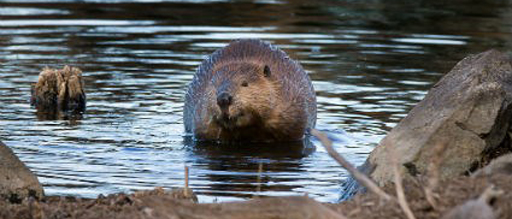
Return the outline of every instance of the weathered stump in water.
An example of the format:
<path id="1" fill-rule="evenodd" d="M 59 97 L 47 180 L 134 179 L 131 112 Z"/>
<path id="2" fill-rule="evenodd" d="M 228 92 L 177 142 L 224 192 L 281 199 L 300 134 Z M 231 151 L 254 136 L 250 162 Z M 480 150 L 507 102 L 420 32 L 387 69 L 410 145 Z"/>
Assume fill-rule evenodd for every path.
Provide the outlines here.
<path id="1" fill-rule="evenodd" d="M 86 95 L 84 89 L 84 83 L 82 77 L 82 71 L 75 67 L 66 66 L 61 70 L 56 69 L 46 68 L 39 74 L 39 78 L 37 83 L 33 85 L 31 91 L 32 95 L 31 100 L 31 104 L 35 106 L 39 112 L 46 112 L 51 113 L 60 112 L 81 113 L 85 111 L 86 105 Z"/>

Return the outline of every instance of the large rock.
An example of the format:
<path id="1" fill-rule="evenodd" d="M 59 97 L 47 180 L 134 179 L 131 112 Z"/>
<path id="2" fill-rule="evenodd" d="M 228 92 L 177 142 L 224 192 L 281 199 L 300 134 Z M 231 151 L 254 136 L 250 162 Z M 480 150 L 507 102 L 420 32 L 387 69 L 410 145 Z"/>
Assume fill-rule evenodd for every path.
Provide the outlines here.
<path id="1" fill-rule="evenodd" d="M 38 198 L 42 197 L 44 193 L 43 189 L 36 176 L 24 165 L 13 152 L 13 151 L 0 141 L 0 198 L 8 199 L 13 202 L 17 202 L 26 197 L 31 196 Z"/>
<path id="2" fill-rule="evenodd" d="M 500 154 L 511 151 L 510 138 L 507 134 L 509 128 L 512 112 L 511 106 L 512 100 L 512 68 L 510 58 L 496 50 L 491 50 L 480 54 L 469 56 L 461 61 L 432 88 L 422 101 L 417 104 L 409 113 L 380 143 L 371 153 L 362 169 L 381 186 L 393 181 L 393 172 L 391 160 L 390 148 L 393 147 L 404 176 L 410 175 L 414 176 L 425 174 L 428 166 L 434 156 L 441 156 L 440 175 L 443 179 L 464 174 L 474 170 Z M 436 153 L 436 145 L 446 145 L 443 153 Z M 348 192 L 358 187 L 354 185 L 353 180 L 349 180 Z"/>

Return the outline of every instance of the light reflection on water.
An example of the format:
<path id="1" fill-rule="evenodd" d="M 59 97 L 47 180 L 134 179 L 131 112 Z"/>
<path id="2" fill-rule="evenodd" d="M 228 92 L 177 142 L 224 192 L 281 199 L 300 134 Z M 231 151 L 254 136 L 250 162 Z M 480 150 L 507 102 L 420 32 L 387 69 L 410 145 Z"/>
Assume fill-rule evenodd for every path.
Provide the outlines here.
<path id="1" fill-rule="evenodd" d="M 347 175 L 325 152 L 314 138 L 306 144 L 255 145 L 234 147 L 194 144 L 183 134 L 182 107 L 186 84 L 191 80 L 196 67 L 205 57 L 235 38 L 261 38 L 277 45 L 300 62 L 310 74 L 318 96 L 318 128 L 329 133 L 336 142 L 336 148 L 355 164 L 361 164 L 374 146 L 426 93 L 431 85 L 464 56 L 494 47 L 504 50 L 511 49 L 512 6 L 490 2 L 473 8 L 471 4 L 445 3 L 443 8 L 434 1 L 397 4 L 372 2 L 248 1 L 111 1 L 107 2 L 59 0 L 47 2 L 33 0 L 29 1 L 1 1 L 0 13 L 0 139 L 10 146 L 38 175 L 48 195 L 74 195 L 94 197 L 101 193 L 127 192 L 137 189 L 149 189 L 157 186 L 174 187 L 183 185 L 183 165 L 190 165 L 190 184 L 204 202 L 245 198 L 256 194 L 258 164 L 263 163 L 261 195 L 300 195 L 306 193 L 321 201 L 336 201 L 341 182 Z M 36 81 L 38 73 L 44 66 L 60 67 L 66 63 L 83 68 L 89 107 L 82 120 L 42 120 L 29 105 L 30 84 Z M 459 22 L 467 19 L 471 24 Z"/>

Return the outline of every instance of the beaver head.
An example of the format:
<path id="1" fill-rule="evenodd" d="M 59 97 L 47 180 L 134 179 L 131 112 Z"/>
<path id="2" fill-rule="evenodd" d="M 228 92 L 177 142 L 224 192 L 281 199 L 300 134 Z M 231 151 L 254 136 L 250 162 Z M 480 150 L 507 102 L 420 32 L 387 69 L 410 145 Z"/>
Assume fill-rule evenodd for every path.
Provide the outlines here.
<path id="1" fill-rule="evenodd" d="M 216 69 L 212 78 L 212 83 L 214 94 L 213 102 L 210 106 L 212 110 L 212 121 L 224 129 L 231 130 L 244 127 L 260 125 L 270 116 L 276 97 L 274 93 L 277 85 L 274 82 L 269 66 L 265 65 L 248 63 L 232 63 L 222 66 Z"/>

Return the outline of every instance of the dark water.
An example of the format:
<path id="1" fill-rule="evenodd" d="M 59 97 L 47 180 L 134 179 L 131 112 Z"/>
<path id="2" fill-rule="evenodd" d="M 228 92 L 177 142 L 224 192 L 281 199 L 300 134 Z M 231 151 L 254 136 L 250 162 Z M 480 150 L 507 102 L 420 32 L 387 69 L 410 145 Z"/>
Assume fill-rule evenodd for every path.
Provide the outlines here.
<path id="1" fill-rule="evenodd" d="M 506 1 L 354 1 L 276 1 L 272 0 L 238 1 L 196 1 L 120 0 L 102 1 L 86 0 L 26 1 L 2 0 L 0 6 L 0 139 L 12 148 L 36 173 L 49 195 L 76 195 L 88 197 L 117 192 L 152 188 L 156 186 L 170 187 L 183 186 L 183 166 L 190 166 L 190 184 L 204 202 L 231 200 L 256 195 L 300 195 L 306 193 L 320 201 L 337 201 L 341 182 L 348 176 L 326 153 L 323 148 L 306 145 L 247 145 L 243 147 L 218 147 L 210 145 L 195 145 L 184 138 L 182 115 L 183 95 L 196 67 L 204 57 L 236 38 L 261 38 L 277 45 L 295 59 L 299 60 L 310 74 L 318 95 L 318 129 L 325 131 L 337 139 L 335 147 L 355 164 L 361 164 L 374 146 L 426 93 L 430 86 L 464 56 L 493 48 L 512 51 L 512 5 Z M 39 72 L 44 66 L 61 67 L 66 63 L 83 68 L 88 96 L 88 109 L 82 120 L 42 120 L 29 105 L 30 84 L 36 81 Z M 257 192 L 258 163 L 263 163 L 261 192 Z M 312 145 L 318 145 L 318 141 L 312 139 Z"/>

